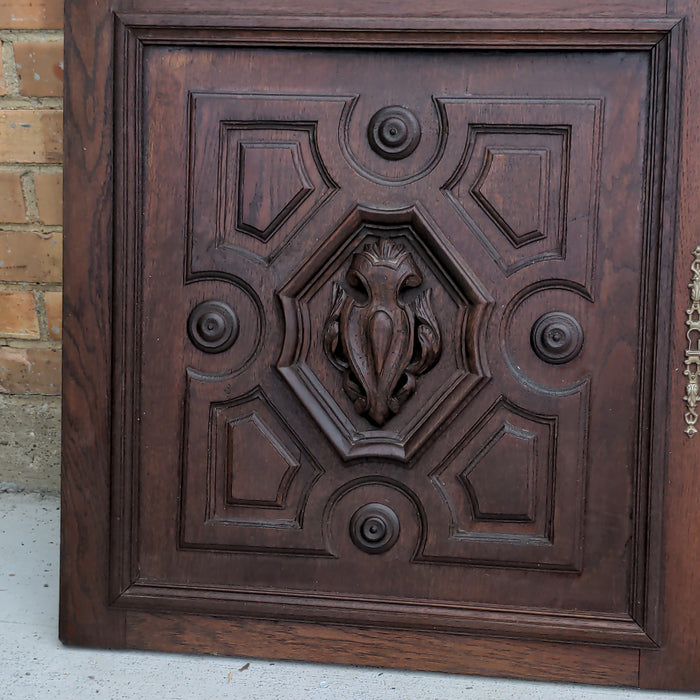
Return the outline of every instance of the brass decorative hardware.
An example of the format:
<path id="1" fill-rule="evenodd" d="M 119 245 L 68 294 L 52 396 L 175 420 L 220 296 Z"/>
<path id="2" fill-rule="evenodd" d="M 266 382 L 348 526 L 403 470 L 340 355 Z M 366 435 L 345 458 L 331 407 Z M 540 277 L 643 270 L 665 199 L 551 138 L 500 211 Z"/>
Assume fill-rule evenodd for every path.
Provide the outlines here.
<path id="1" fill-rule="evenodd" d="M 686 334 L 688 341 L 688 347 L 686 354 L 684 374 L 687 378 L 686 392 L 683 398 L 687 409 L 684 415 L 686 426 L 685 433 L 692 438 L 698 431 L 696 425 L 698 421 L 698 401 L 700 382 L 700 245 L 694 250 L 694 259 L 691 265 L 691 270 L 693 274 L 693 278 L 689 286 L 690 291 L 691 305 L 687 312 L 686 324 L 687 328 Z"/>

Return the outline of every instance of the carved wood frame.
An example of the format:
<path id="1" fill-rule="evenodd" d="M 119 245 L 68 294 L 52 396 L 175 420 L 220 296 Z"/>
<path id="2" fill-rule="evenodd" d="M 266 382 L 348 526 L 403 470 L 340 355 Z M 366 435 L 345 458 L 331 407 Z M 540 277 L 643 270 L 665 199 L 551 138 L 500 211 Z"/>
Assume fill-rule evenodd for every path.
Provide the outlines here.
<path id="1" fill-rule="evenodd" d="M 654 302 L 640 305 L 640 325 L 646 332 L 639 359 L 643 369 L 639 403 L 653 407 L 648 415 L 638 415 L 637 465 L 650 464 L 649 472 L 638 467 L 636 552 L 629 619 L 594 620 L 561 615 L 529 616 L 503 610 L 500 620 L 484 611 L 456 617 L 449 612 L 441 628 L 448 632 L 469 632 L 638 647 L 661 644 L 662 513 L 668 423 L 670 340 L 663 331 L 670 326 L 671 291 L 660 277 L 661 269 L 672 269 L 675 240 L 675 193 L 683 28 L 682 20 L 662 18 L 640 19 L 458 19 L 291 17 L 117 13 L 103 20 L 114 29 L 114 123 L 105 118 L 99 160 L 103 198 L 114 205 L 103 210 L 95 234 L 105 248 L 90 255 L 84 235 L 66 255 L 68 274 L 87 263 L 94 276 L 90 281 L 79 275 L 67 284 L 64 420 L 86 428 L 86 438 L 77 442 L 74 435 L 64 443 L 64 533 L 74 520 L 86 527 L 101 518 L 94 504 L 87 504 L 85 493 L 95 492 L 104 507 L 110 494 L 110 528 L 85 535 L 93 550 L 110 548 L 102 557 L 109 571 L 109 594 L 97 583 L 76 594 L 80 565 L 62 572 L 62 638 L 94 644 L 178 647 L 178 641 L 163 642 L 172 623 L 163 618 L 150 640 L 143 630 L 156 618 L 138 608 L 181 611 L 182 623 L 201 637 L 196 649 L 209 650 L 227 645 L 232 651 L 246 649 L 246 629 L 265 634 L 266 621 L 236 622 L 239 641 L 218 639 L 223 628 L 212 623 L 207 630 L 187 614 L 201 612 L 267 618 L 272 603 L 276 617 L 293 621 L 305 616 L 298 606 L 282 600 L 244 599 L 214 591 L 187 591 L 151 586 L 137 577 L 135 512 L 137 435 L 132 407 L 138 400 L 138 384 L 129 382 L 139 350 L 133 326 L 138 327 L 140 172 L 128 166 L 140 163 L 141 78 L 144 47 L 151 44 L 218 46 L 390 47 L 488 49 L 649 51 L 652 69 L 647 164 L 644 273 L 640 298 Z M 434 629 L 433 616 L 412 606 L 376 606 L 373 623 L 417 630 Z M 362 632 L 385 650 L 376 659 L 385 663 L 394 640 L 390 631 Z M 79 329 L 81 319 L 92 316 L 105 333 L 98 341 L 83 336 Z M 79 353 L 94 347 L 99 355 L 86 378 L 80 367 Z M 606 680 L 629 683 L 623 654 L 618 667 Z M 77 132 L 67 133 L 67 148 L 77 164 Z M 80 387 L 86 381 L 102 384 L 102 390 L 89 398 Z M 87 292 L 99 302 L 88 312 L 79 300 Z M 268 654 L 304 658 L 304 652 L 278 649 Z M 64 562 L 78 545 L 73 535 L 64 547 Z M 97 631 L 93 626 L 112 620 L 116 631 Z M 111 435 L 111 457 L 106 456 L 102 436 Z M 330 615 L 313 616 L 316 622 L 340 622 Z M 310 640 L 319 627 L 304 622 Z M 89 464 L 98 455 L 99 470 L 91 473 Z M 301 607 L 318 607 L 320 601 L 308 599 Z M 94 622 L 86 621 L 84 610 L 92 609 Z M 437 666 L 413 660 L 412 665 L 428 668 Z M 111 112 L 111 98 L 106 98 L 105 115 Z M 91 401 L 101 406 L 93 418 Z M 107 166 L 111 154 L 114 164 L 113 175 Z M 467 668 L 455 659 L 448 666 Z M 335 660 L 356 658 L 335 654 Z M 82 616 L 83 628 L 74 627 Z M 130 634 L 127 619 L 136 631 Z M 571 669 L 560 677 L 571 678 Z"/>

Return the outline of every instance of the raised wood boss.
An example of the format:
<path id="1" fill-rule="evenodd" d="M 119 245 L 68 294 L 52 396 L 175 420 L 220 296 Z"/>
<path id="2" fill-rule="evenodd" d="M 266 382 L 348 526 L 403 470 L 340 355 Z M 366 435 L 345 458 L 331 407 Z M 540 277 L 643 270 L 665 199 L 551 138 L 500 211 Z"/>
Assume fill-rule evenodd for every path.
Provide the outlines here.
<path id="1" fill-rule="evenodd" d="M 308 1 L 302 11 L 275 0 L 250 5 L 229 0 L 68 0 L 66 19 L 66 261 L 61 638 L 68 643 L 295 658 L 664 688 L 700 689 L 700 479 L 698 438 L 691 440 L 697 395 L 695 348 L 697 266 L 691 253 L 700 244 L 699 140 L 700 6 L 692 0 L 491 0 L 381 3 Z"/>

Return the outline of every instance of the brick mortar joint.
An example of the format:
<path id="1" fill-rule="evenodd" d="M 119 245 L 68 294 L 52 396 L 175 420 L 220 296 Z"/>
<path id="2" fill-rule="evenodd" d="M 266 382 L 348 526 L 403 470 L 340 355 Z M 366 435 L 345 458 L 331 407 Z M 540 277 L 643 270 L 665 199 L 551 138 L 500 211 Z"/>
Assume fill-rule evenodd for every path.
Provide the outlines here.
<path id="1" fill-rule="evenodd" d="M 61 174 L 63 171 L 63 165 L 54 163 L 16 163 L 0 162 L 0 174 L 5 173 L 17 173 L 22 174 L 30 172 L 32 173 Z M 0 229 L 6 224 L 0 223 Z"/>
<path id="2" fill-rule="evenodd" d="M 35 349 L 62 350 L 62 343 L 58 340 L 43 340 L 39 339 L 35 340 L 14 338 L 7 336 L 0 336 L 0 349 L 7 348 L 20 350 Z"/>
<path id="3" fill-rule="evenodd" d="M 49 327 L 46 309 L 45 292 L 41 287 L 34 290 L 35 306 L 35 311 L 37 315 L 40 335 L 40 340 L 45 341 L 51 340 L 49 333 Z"/>
<path id="4" fill-rule="evenodd" d="M 34 112 L 43 111 L 47 112 L 52 111 L 61 111 L 63 108 L 63 98 L 58 96 L 48 97 L 33 97 L 16 94 L 8 94 L 0 98 L 0 110 L 9 111 L 25 110 Z"/>
<path id="5" fill-rule="evenodd" d="M 59 225 L 46 225 L 38 223 L 29 222 L 25 223 L 0 223 L 0 232 L 19 233 L 36 233 L 50 235 L 48 234 L 62 233 L 63 227 Z"/>
<path id="6" fill-rule="evenodd" d="M 27 172 L 20 176 L 24 200 L 27 223 L 36 225 L 40 223 L 40 219 L 39 210 L 35 186 L 33 173 Z"/>
<path id="7" fill-rule="evenodd" d="M 0 291 L 31 291 L 40 289 L 44 292 L 62 292 L 63 285 L 61 283 L 51 282 L 24 282 L 20 281 L 16 282 L 6 281 L 0 281 Z"/>
<path id="8" fill-rule="evenodd" d="M 48 43 L 62 41 L 64 38 L 64 30 L 58 29 L 10 29 L 4 28 L 0 30 L 0 41 L 11 43 L 15 43 L 32 42 L 36 41 L 41 42 L 45 41 Z"/>
<path id="9" fill-rule="evenodd" d="M 5 88 L 8 95 L 15 95 L 19 94 L 19 80 L 14 55 L 14 50 L 12 41 L 5 40 L 2 36 L 2 31 L 0 35 L 1 48 L 0 55 L 3 65 L 3 69 L 5 80 Z M 1 101 L 6 99 L 4 96 Z"/>

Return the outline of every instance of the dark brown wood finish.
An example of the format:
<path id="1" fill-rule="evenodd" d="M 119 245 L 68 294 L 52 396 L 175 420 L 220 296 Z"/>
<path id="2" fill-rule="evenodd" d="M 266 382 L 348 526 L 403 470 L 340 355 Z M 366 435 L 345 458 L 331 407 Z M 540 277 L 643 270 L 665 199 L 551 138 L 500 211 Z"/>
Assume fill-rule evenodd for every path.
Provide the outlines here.
<path id="1" fill-rule="evenodd" d="M 690 439 L 678 427 L 685 428 L 683 414 L 686 406 L 683 401 L 672 401 L 670 410 L 667 449 L 669 456 L 664 489 L 664 556 L 665 592 L 663 600 L 664 628 L 663 632 L 664 644 L 656 653 L 642 654 L 640 661 L 640 683 L 643 687 L 700 689 L 700 538 L 698 534 L 698 495 L 700 491 L 700 450 L 695 439 Z M 673 342 L 671 355 L 672 391 L 674 396 L 684 396 L 685 378 L 682 373 L 687 341 L 685 334 L 685 311 L 690 307 L 688 289 L 692 277 L 690 270 L 694 249 L 699 245 L 700 219 L 700 194 L 697 189 L 700 173 L 700 110 L 696 109 L 699 97 L 697 76 L 700 65 L 700 5 L 669 0 L 668 11 L 684 17 L 685 40 L 683 72 L 684 79 L 680 117 L 682 138 L 679 156 L 677 239 L 675 257 L 666 264 L 673 273 L 665 283 L 674 289 L 672 312 L 669 326 Z"/>
<path id="2" fill-rule="evenodd" d="M 684 689 L 700 689 L 695 483 L 699 449 L 683 432 L 681 367 L 693 234 L 700 229 L 697 200 L 697 92 L 686 64 L 696 65 L 698 11 L 688 2 L 597 0 L 577 5 L 541 0 L 512 4 L 439 2 L 425 18 L 419 3 L 384 6 L 355 2 L 291 13 L 283 4 L 262 3 L 254 16 L 223 2 L 200 0 L 196 12 L 160 2 L 96 3 L 69 0 L 67 7 L 66 316 L 61 636 L 67 643 L 217 652 Z"/>

